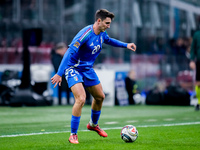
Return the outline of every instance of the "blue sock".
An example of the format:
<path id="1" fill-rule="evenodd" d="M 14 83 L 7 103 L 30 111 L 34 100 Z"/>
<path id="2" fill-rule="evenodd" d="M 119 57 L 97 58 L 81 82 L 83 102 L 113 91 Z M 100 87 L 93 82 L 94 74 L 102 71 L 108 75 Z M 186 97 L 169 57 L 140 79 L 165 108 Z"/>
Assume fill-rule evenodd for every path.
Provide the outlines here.
<path id="1" fill-rule="evenodd" d="M 98 124 L 98 121 L 101 113 L 101 109 L 100 111 L 96 111 L 91 109 L 91 117 L 93 124 Z"/>
<path id="2" fill-rule="evenodd" d="M 71 133 L 77 133 L 80 121 L 81 116 L 77 117 L 78 116 L 73 116 L 72 114 L 71 121 Z"/>

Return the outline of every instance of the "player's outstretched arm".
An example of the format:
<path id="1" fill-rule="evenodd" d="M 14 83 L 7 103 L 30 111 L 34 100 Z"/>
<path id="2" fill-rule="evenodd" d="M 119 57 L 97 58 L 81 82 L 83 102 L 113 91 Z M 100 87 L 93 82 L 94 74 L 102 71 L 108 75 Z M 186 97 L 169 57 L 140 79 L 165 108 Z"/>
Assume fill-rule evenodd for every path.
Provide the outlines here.
<path id="1" fill-rule="evenodd" d="M 60 87 L 61 86 L 62 78 L 62 77 L 57 74 L 55 74 L 51 79 L 51 83 L 54 84 L 55 84 L 54 87 L 54 89 L 57 85 L 58 83 Z"/>
<path id="2" fill-rule="evenodd" d="M 127 48 L 133 51 L 136 51 L 136 45 L 133 43 L 128 43 Z"/>

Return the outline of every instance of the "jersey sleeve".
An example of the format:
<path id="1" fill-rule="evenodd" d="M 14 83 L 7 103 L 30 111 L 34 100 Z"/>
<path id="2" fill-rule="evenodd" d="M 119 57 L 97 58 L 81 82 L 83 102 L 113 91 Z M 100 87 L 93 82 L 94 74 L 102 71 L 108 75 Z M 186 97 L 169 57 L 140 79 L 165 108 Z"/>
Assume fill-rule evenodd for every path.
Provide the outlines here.
<path id="1" fill-rule="evenodd" d="M 66 68 L 67 70 L 67 65 L 66 65 L 69 61 L 70 60 L 70 56 L 72 55 L 74 51 L 72 49 L 71 51 L 69 47 L 68 49 L 65 53 L 59 66 L 57 73 L 60 77 L 61 76 L 64 74 L 65 70 Z"/>
<path id="2" fill-rule="evenodd" d="M 82 44 L 83 45 L 85 43 L 90 36 L 92 32 L 92 29 L 90 28 L 86 28 L 88 29 L 84 29 L 79 32 L 74 38 L 72 42 L 72 43 L 68 46 L 76 52 L 78 51 Z"/>
<path id="3" fill-rule="evenodd" d="M 128 44 L 121 41 L 117 40 L 113 38 L 110 38 L 106 32 L 105 31 L 104 39 L 104 43 L 117 47 L 120 47 L 127 48 L 127 46 Z"/>

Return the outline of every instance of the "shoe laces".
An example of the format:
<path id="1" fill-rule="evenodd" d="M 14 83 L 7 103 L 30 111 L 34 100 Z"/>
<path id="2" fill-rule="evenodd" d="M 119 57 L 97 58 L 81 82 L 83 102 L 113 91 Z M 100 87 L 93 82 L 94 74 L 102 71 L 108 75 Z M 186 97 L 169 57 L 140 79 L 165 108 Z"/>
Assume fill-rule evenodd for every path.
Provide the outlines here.
<path id="1" fill-rule="evenodd" d="M 73 135 L 73 137 L 76 141 L 77 139 L 77 135 Z"/>
<path id="2" fill-rule="evenodd" d="M 77 140 L 78 139 L 76 134 L 73 134 L 72 137 L 73 140 Z"/>
<path id="3" fill-rule="evenodd" d="M 101 131 L 103 130 L 99 127 L 99 126 L 98 124 L 96 127 L 96 128 Z"/>

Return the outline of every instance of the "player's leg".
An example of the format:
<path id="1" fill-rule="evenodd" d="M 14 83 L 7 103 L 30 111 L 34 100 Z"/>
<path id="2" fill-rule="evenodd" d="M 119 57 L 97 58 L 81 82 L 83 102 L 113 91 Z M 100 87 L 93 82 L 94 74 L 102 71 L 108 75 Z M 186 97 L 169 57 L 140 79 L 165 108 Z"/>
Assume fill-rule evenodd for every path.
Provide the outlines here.
<path id="1" fill-rule="evenodd" d="M 93 99 L 91 109 L 91 119 L 87 126 L 88 129 L 91 130 L 96 131 L 100 136 L 107 137 L 107 133 L 101 129 L 98 125 L 98 121 L 100 117 L 101 111 L 102 106 L 104 98 L 105 98 L 105 94 L 103 92 L 102 86 L 100 82 L 98 85 L 90 86 L 92 87 L 87 87 L 87 89 L 93 97 Z"/>
<path id="2" fill-rule="evenodd" d="M 199 111 L 200 107 L 200 81 L 197 81 L 196 84 L 195 88 L 196 96 L 196 97 L 198 101 L 197 102 L 197 106 L 196 104 L 195 110 Z"/>
<path id="3" fill-rule="evenodd" d="M 84 105 L 86 98 L 85 90 L 82 83 L 83 82 L 83 78 L 81 74 L 75 69 L 73 67 L 69 67 L 71 68 L 66 69 L 65 73 L 65 77 L 67 81 L 69 88 L 71 88 L 71 90 L 74 96 L 75 100 L 75 102 L 72 109 L 71 126 L 71 134 L 69 140 L 69 142 L 76 144 L 80 143 L 78 141 L 78 139 L 77 134 L 80 121 L 82 108 Z"/>
<path id="4" fill-rule="evenodd" d="M 71 135 L 69 139 L 69 142 L 76 144 L 78 144 L 78 139 L 77 134 L 80 121 L 82 108 L 83 107 L 85 103 L 86 97 L 85 91 L 83 86 L 82 83 L 78 83 L 74 85 L 71 88 L 71 90 L 74 96 L 75 100 L 75 102 L 72 109 L 71 127 Z"/>
<path id="5" fill-rule="evenodd" d="M 91 109 L 91 123 L 93 123 L 95 125 L 99 124 L 98 123 L 99 118 L 101 113 L 101 110 L 104 98 L 105 98 L 105 95 L 104 95 L 101 83 L 97 84 L 99 85 L 92 86 L 87 88 L 87 89 L 91 94 L 93 97 L 93 99 Z"/>
<path id="6" fill-rule="evenodd" d="M 103 91 L 103 89 L 101 83 L 97 84 L 99 85 L 96 85 L 89 87 L 86 88 L 93 97 L 94 98 L 92 102 L 92 109 L 96 111 L 100 111 L 102 107 L 103 101 L 105 97 L 105 95 Z"/>
<path id="7" fill-rule="evenodd" d="M 198 100 L 197 104 L 195 108 L 195 110 L 198 110 L 196 111 L 200 110 L 200 61 L 197 61 L 196 64 L 196 81 L 195 88 L 196 96 Z"/>
<path id="8" fill-rule="evenodd" d="M 86 98 L 86 95 L 85 90 L 82 84 L 83 83 L 78 83 L 74 85 L 71 87 L 71 90 L 74 96 L 75 100 L 75 102 L 72 109 L 72 115 L 77 116 L 81 116 L 81 111 L 83 106 L 84 106 Z"/>

